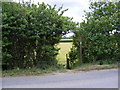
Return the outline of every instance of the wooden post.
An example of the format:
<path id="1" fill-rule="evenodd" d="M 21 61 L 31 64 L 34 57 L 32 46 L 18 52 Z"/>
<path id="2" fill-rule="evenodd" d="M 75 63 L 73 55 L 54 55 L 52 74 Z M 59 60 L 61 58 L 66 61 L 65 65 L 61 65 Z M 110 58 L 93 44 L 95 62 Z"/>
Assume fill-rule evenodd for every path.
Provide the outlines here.
<path id="1" fill-rule="evenodd" d="M 69 58 L 68 59 L 68 54 L 66 54 L 67 63 L 66 68 L 69 69 L 70 69 Z"/>
<path id="2" fill-rule="evenodd" d="M 82 37 L 80 37 L 80 43 L 79 41 L 80 45 L 80 63 L 82 64 L 83 63 L 82 54 Z"/>

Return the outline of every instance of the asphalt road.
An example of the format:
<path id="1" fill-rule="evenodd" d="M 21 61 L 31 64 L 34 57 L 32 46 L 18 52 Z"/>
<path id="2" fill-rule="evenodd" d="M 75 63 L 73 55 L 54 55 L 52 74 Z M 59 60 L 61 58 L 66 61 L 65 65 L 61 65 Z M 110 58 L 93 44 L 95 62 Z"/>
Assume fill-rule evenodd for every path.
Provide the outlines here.
<path id="1" fill-rule="evenodd" d="M 117 69 L 113 69 L 111 70 L 103 70 L 97 71 L 97 70 L 86 72 L 80 72 L 64 73 L 59 73 L 55 75 L 36 76 L 32 76 L 16 77 L 6 77 L 2 79 L 2 87 L 5 88 L 118 88 L 118 71 Z"/>

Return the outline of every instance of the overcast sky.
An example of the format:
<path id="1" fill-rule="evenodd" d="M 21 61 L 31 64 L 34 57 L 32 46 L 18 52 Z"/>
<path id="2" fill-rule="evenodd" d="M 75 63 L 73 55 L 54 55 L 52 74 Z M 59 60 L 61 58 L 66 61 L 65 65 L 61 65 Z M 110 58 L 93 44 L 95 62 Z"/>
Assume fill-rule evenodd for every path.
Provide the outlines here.
<path id="1" fill-rule="evenodd" d="M 35 0 L 33 1 L 34 0 L 30 0 L 35 3 L 40 2 L 40 3 L 45 2 L 47 5 L 47 3 L 53 6 L 56 4 L 58 8 L 59 7 L 63 5 L 63 9 L 70 9 L 64 13 L 64 17 L 65 16 L 73 17 L 73 21 L 77 22 L 81 22 L 83 18 L 82 16 L 84 15 L 84 10 L 88 11 L 89 7 L 89 0 Z M 16 1 L 20 1 L 18 0 L 13 0 Z M 26 1 L 30 1 L 28 0 L 23 0 Z"/>
<path id="2" fill-rule="evenodd" d="M 89 0 L 34 0 L 37 1 L 42 1 L 51 5 L 52 5 L 56 4 L 58 8 L 59 7 L 63 4 L 63 8 L 66 9 L 68 8 L 69 10 L 64 13 L 64 17 L 65 16 L 73 17 L 73 20 L 77 22 L 81 22 L 82 21 L 82 17 L 84 14 L 84 10 L 88 10 L 89 6 Z"/>

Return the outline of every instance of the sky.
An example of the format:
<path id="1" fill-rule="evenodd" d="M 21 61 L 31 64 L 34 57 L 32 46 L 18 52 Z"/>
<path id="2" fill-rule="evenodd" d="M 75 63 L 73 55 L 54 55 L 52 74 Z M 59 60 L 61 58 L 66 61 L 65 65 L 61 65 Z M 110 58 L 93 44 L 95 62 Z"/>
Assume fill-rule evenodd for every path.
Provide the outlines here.
<path id="1" fill-rule="evenodd" d="M 84 10 L 88 10 L 89 8 L 89 0 L 34 0 L 37 1 L 42 1 L 51 5 L 55 5 L 56 3 L 57 7 L 60 7 L 63 3 L 63 9 L 67 9 L 68 7 L 68 11 L 67 11 L 62 15 L 66 16 L 73 17 L 73 21 L 78 22 L 82 22 L 83 17 L 82 17 L 84 14 Z"/>
<path id="2" fill-rule="evenodd" d="M 37 5 L 38 1 L 40 3 L 45 2 L 43 3 L 50 4 L 52 6 L 54 6 L 56 4 L 57 5 L 56 8 L 58 8 L 63 5 L 63 10 L 66 9 L 68 9 L 68 11 L 67 11 L 62 15 L 64 16 L 73 17 L 73 21 L 76 22 L 82 22 L 82 18 L 83 19 L 85 18 L 83 17 L 85 13 L 84 14 L 84 10 L 87 11 L 89 11 L 89 1 L 91 0 L 31 0 L 31 2 L 36 3 Z M 73 33 L 70 33 L 66 35 L 68 37 L 73 35 Z M 20 1 L 18 0 L 13 0 L 18 2 Z M 23 0 L 25 1 L 29 1 L 30 0 Z"/>
<path id="3" fill-rule="evenodd" d="M 56 8 L 57 8 L 63 5 L 63 9 L 68 9 L 68 11 L 67 11 L 62 15 L 64 16 L 73 17 L 73 21 L 78 22 L 82 22 L 82 19 L 84 19 L 84 17 L 82 17 L 85 13 L 84 14 L 84 10 L 88 11 L 89 9 L 89 1 L 91 0 L 31 0 L 31 2 L 38 3 L 39 2 L 40 3 L 45 2 L 43 3 L 50 4 L 52 6 L 54 6 L 56 4 L 57 5 Z M 13 0 L 16 1 L 20 1 L 18 0 Z M 30 1 L 28 0 L 23 0 L 26 1 Z"/>

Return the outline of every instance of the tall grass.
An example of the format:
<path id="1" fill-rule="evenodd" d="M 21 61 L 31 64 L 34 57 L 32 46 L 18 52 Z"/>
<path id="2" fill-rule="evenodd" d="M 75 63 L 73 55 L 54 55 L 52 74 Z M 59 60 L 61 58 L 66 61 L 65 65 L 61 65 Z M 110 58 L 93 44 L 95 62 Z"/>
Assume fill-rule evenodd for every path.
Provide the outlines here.
<path id="1" fill-rule="evenodd" d="M 57 47 L 60 48 L 59 53 L 57 57 L 59 65 L 60 64 L 66 64 L 66 53 L 67 55 L 72 47 L 72 42 L 60 42 Z"/>

